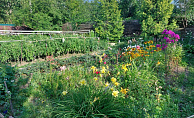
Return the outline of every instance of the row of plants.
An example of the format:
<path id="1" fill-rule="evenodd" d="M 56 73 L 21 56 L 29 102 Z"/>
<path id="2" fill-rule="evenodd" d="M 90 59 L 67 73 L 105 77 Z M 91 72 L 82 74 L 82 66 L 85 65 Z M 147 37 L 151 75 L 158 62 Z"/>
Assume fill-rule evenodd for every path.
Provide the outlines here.
<path id="1" fill-rule="evenodd" d="M 84 53 L 92 51 L 95 51 L 99 49 L 105 49 L 107 46 L 105 42 L 107 41 L 100 41 L 95 38 L 82 38 L 75 36 L 72 35 L 68 36 L 40 36 L 42 35 L 34 37 L 30 36 L 3 36 L 2 39 L 10 41 L 15 40 L 24 40 L 26 41 L 18 42 L 2 42 L 0 45 L 0 58 L 1 62 L 20 61 L 22 57 L 22 59 L 27 61 L 31 61 L 39 57 L 44 57 L 52 55 L 56 57 L 57 56 L 63 55 L 69 53 Z M 68 37 L 75 37 L 73 38 L 67 38 Z M 62 39 L 57 39 L 57 38 L 61 38 Z M 62 38 L 65 37 L 67 37 L 66 38 Z"/>

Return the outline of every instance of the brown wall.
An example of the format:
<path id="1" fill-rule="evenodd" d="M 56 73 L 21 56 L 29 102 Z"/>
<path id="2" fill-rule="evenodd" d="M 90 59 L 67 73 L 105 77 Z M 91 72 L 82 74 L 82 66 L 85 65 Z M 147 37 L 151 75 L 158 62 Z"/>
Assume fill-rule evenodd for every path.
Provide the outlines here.
<path id="1" fill-rule="evenodd" d="M 123 22 L 124 28 L 124 33 L 122 34 L 127 35 L 133 35 L 133 33 L 138 34 L 142 33 L 141 32 L 141 25 L 140 25 L 138 20 L 131 20 L 129 21 L 125 21 Z M 95 30 L 93 26 L 95 24 L 89 23 L 84 23 L 86 24 L 81 24 L 76 28 L 79 30 Z M 66 23 L 62 26 L 62 30 L 65 31 L 72 31 L 72 28 L 71 23 Z"/>

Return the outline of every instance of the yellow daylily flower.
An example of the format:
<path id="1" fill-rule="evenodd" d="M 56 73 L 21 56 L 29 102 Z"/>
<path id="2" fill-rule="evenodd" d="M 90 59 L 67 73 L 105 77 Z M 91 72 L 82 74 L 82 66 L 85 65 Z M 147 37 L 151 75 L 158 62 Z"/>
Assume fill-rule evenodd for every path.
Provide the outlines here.
<path id="1" fill-rule="evenodd" d="M 119 86 L 119 83 L 117 82 L 114 83 L 115 86 Z"/>
<path id="2" fill-rule="evenodd" d="M 161 63 L 158 61 L 157 64 L 158 65 Z"/>
<path id="3" fill-rule="evenodd" d="M 80 80 L 79 84 L 84 85 L 86 85 L 86 81 L 87 80 L 83 79 L 81 80 Z"/>
<path id="4" fill-rule="evenodd" d="M 95 70 L 96 68 L 97 67 L 93 66 L 92 65 L 91 70 Z"/>
<path id="5" fill-rule="evenodd" d="M 107 70 L 103 69 L 102 68 L 101 73 L 105 73 L 105 71 Z"/>
<path id="6" fill-rule="evenodd" d="M 106 88 L 107 87 L 110 85 L 107 81 L 105 84 Z"/>
<path id="7" fill-rule="evenodd" d="M 115 83 L 116 82 L 116 78 L 112 77 L 111 79 L 112 83 Z"/>
<path id="8" fill-rule="evenodd" d="M 112 94 L 115 98 L 116 96 L 117 98 L 119 91 L 113 91 Z"/>
<path id="9" fill-rule="evenodd" d="M 99 79 L 96 77 L 94 77 L 94 80 L 97 81 Z"/>
<path id="10" fill-rule="evenodd" d="M 66 91 L 63 91 L 62 94 L 65 95 L 69 92 Z"/>
<path id="11" fill-rule="evenodd" d="M 128 69 L 127 70 L 126 65 L 122 65 L 122 69 L 126 72 Z"/>
<path id="12" fill-rule="evenodd" d="M 128 91 L 128 89 L 123 89 L 122 86 L 120 91 L 122 94 L 126 94 Z"/>
<path id="13" fill-rule="evenodd" d="M 112 87 L 109 89 L 112 91 L 115 89 Z"/>

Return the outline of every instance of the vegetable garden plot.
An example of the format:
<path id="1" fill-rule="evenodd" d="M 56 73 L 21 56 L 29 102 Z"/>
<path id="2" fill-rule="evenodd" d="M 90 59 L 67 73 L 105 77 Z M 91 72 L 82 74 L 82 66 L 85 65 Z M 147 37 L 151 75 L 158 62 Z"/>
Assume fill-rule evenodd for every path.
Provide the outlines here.
<path id="1" fill-rule="evenodd" d="M 24 60 L 27 61 L 31 61 L 37 58 L 41 58 L 40 57 L 44 58 L 47 56 L 53 55 L 54 57 L 62 55 L 69 53 L 85 53 L 90 51 L 94 51 L 96 50 L 106 48 L 105 43 L 102 42 L 104 41 L 99 41 L 94 37 L 77 37 L 73 36 L 69 37 L 66 36 L 65 38 L 59 37 L 51 37 L 49 38 L 44 36 L 33 39 L 34 37 L 31 39 L 31 35 L 28 39 L 28 36 L 27 39 L 21 40 L 24 37 L 17 36 L 13 37 L 7 37 L 11 40 L 9 41 L 1 41 L 0 46 L 0 58 L 1 62 L 20 61 Z"/>

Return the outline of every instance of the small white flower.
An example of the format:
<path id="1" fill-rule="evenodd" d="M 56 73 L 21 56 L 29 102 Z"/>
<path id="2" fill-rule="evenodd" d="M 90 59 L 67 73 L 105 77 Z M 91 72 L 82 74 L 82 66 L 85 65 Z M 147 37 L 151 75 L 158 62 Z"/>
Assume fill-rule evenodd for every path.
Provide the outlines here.
<path id="1" fill-rule="evenodd" d="M 61 71 L 65 70 L 66 68 L 67 67 L 64 66 L 60 67 Z"/>

